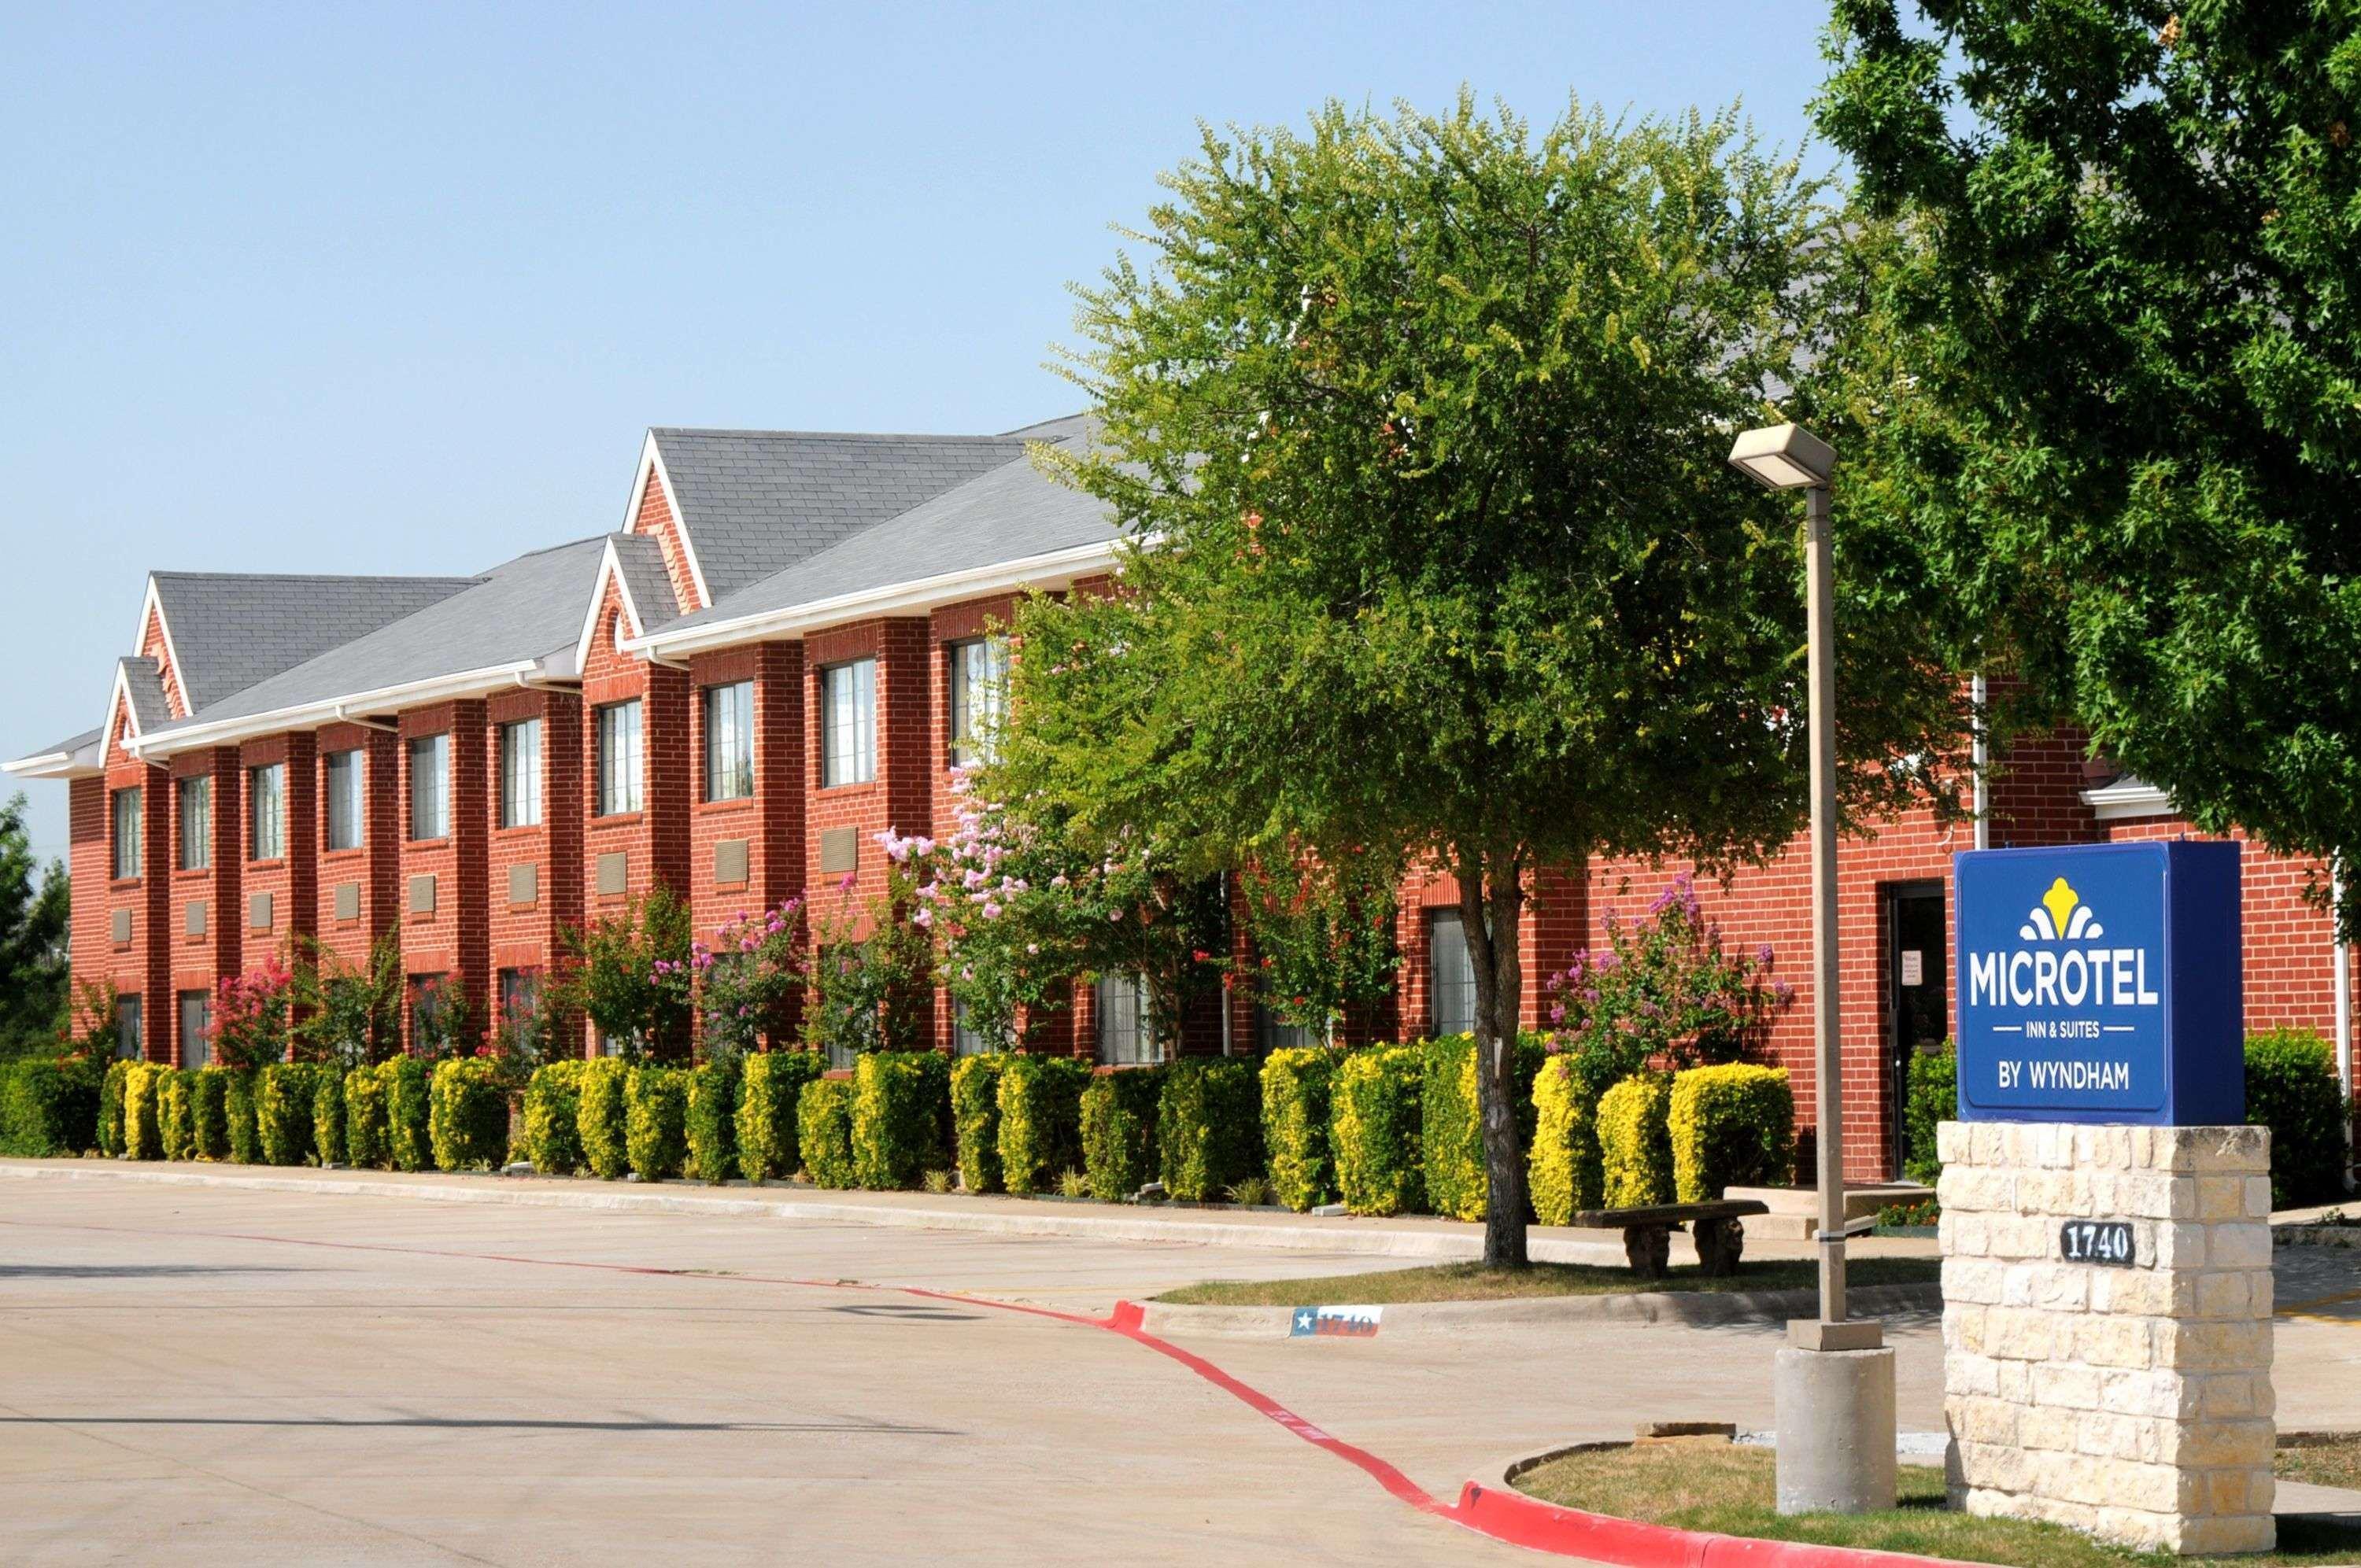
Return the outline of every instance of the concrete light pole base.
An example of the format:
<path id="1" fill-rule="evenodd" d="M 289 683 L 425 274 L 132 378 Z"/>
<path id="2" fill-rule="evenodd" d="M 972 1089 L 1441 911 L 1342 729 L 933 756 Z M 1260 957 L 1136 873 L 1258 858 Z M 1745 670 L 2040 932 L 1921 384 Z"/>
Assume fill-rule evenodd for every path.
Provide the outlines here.
<path id="1" fill-rule="evenodd" d="M 1854 1514 L 1893 1508 L 1896 1495 L 1896 1418 L 1894 1350 L 1887 1348 L 1851 1350 L 1802 1349 L 1789 1346 L 1776 1352 L 1774 1374 L 1776 1424 L 1776 1504 L 1781 1514 L 1823 1511 Z"/>

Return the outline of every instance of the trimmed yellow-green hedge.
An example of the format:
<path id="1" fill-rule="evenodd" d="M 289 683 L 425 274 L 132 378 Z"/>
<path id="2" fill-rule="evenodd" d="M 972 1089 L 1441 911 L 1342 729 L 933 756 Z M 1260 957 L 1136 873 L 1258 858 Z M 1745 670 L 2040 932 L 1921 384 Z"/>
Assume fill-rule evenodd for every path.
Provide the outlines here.
<path id="1" fill-rule="evenodd" d="M 546 1062 L 535 1070 L 526 1087 L 523 1108 L 523 1153 L 537 1174 L 558 1176 L 572 1174 L 585 1166 L 579 1123 L 579 1108 L 584 1071 L 588 1064 L 578 1058 Z"/>
<path id="2" fill-rule="evenodd" d="M 825 1069 L 825 1056 L 813 1050 L 775 1050 L 744 1057 L 736 1117 L 735 1138 L 740 1170 L 748 1180 L 758 1181 L 792 1176 L 803 1165 L 797 1125 L 800 1093 L 804 1085 L 818 1079 Z"/>
<path id="3" fill-rule="evenodd" d="M 127 1135 L 126 1123 L 126 1100 L 128 1078 L 136 1064 L 126 1059 L 115 1059 L 108 1064 L 102 1081 L 99 1102 L 96 1135 L 99 1151 L 110 1158 L 127 1153 Z"/>
<path id="4" fill-rule="evenodd" d="M 315 1154 L 314 1111 L 321 1069 L 310 1063 L 272 1063 L 258 1069 L 255 1098 L 258 1137 L 263 1160 L 272 1166 L 290 1167 L 310 1164 Z"/>
<path id="5" fill-rule="evenodd" d="M 1414 1047 L 1384 1045 L 1349 1051 L 1335 1074 L 1332 1094 L 1331 1138 L 1339 1189 L 1347 1210 L 1356 1214 L 1385 1215 L 1416 1212 L 1424 1205 L 1422 1124 L 1426 1053 Z"/>
<path id="6" fill-rule="evenodd" d="M 1602 1206 L 1612 1209 L 1666 1203 L 1675 1200 L 1668 1117 L 1671 1089 L 1665 1075 L 1643 1073 L 1624 1080 L 1606 1091 L 1598 1105 L 1597 1121 L 1602 1156 Z"/>
<path id="7" fill-rule="evenodd" d="M 850 1135 L 859 1185 L 873 1190 L 915 1188 L 924 1172 L 950 1165 L 948 1140 L 950 1069 L 946 1058 L 932 1050 L 871 1051 L 856 1058 Z"/>
<path id="8" fill-rule="evenodd" d="M 1010 1056 L 1001 1074 L 997 1101 L 999 1114 L 998 1149 L 1005 1190 L 1022 1196 L 1052 1189 L 1064 1172 L 1082 1167 L 1081 1100 L 1093 1077 L 1089 1065 L 1069 1057 Z"/>
<path id="9" fill-rule="evenodd" d="M 1719 1198 L 1726 1187 L 1785 1184 L 1793 1175 L 1795 1106 L 1786 1069 L 1745 1063 L 1732 1063 L 1686 1069 L 1674 1077 L 1667 1116 L 1675 1201 L 1709 1201 Z"/>
<path id="10" fill-rule="evenodd" d="M 317 1159 L 322 1165 L 351 1163 L 346 1145 L 347 1107 L 346 1069 L 331 1063 L 318 1068 L 313 1106 L 313 1138 Z"/>
<path id="11" fill-rule="evenodd" d="M 1483 1143 L 1477 1076 L 1478 1057 L 1474 1036 L 1461 1033 L 1423 1042 L 1417 1046 L 1425 1055 L 1422 1118 L 1422 1162 L 1428 1206 L 1436 1213 L 1462 1220 L 1480 1219 L 1486 1213 L 1489 1184 Z M 1522 1034 L 1512 1043 L 1510 1102 L 1524 1146 L 1532 1147 L 1534 1130 L 1533 1082 L 1547 1057 L 1546 1046 L 1537 1035 Z"/>
<path id="12" fill-rule="evenodd" d="M 431 1067 L 425 1060 L 404 1055 L 391 1058 L 375 1069 L 382 1086 L 386 1117 L 386 1150 L 392 1168 L 407 1173 L 434 1169 L 434 1161 L 431 1130 Z"/>
<path id="13" fill-rule="evenodd" d="M 345 1079 L 346 1163 L 355 1168 L 384 1168 L 389 1164 L 390 1139 L 384 1077 L 380 1066 L 354 1069 Z"/>
<path id="14" fill-rule="evenodd" d="M 592 1173 L 603 1179 L 620 1179 L 630 1167 L 625 1095 L 631 1067 L 622 1058 L 592 1058 L 584 1065 L 577 1104 L 577 1126 L 584 1159 Z"/>
<path id="15" fill-rule="evenodd" d="M 167 1160 L 189 1160 L 196 1156 L 196 1138 L 192 1097 L 196 1073 L 170 1067 L 159 1067 L 159 1118 L 163 1156 Z"/>
<path id="16" fill-rule="evenodd" d="M 851 1084 L 849 1080 L 820 1078 L 808 1080 L 798 1092 L 797 1130 L 805 1173 L 815 1185 L 830 1189 L 849 1189 L 858 1184 L 851 1143 Z"/>
<path id="17" fill-rule="evenodd" d="M 999 1094 L 1003 1073 L 1012 1058 L 997 1051 L 964 1057 L 952 1068 L 950 1089 L 956 1157 L 963 1189 L 976 1194 L 1002 1190 L 1002 1163 L 999 1152 L 1000 1126 Z"/>
<path id="18" fill-rule="evenodd" d="M 225 1076 L 225 1101 L 229 1158 L 241 1164 L 259 1164 L 263 1160 L 258 1124 L 258 1069 L 223 1069 Z"/>
<path id="19" fill-rule="evenodd" d="M 210 1065 L 182 1074 L 188 1101 L 193 1158 L 209 1161 L 226 1160 L 231 1153 L 227 1102 L 230 1069 Z"/>
<path id="20" fill-rule="evenodd" d="M 1576 1212 L 1599 1207 L 1603 1182 L 1601 1153 L 1598 1135 L 1596 1098 L 1567 1057 L 1552 1057 L 1536 1077 L 1532 1095 L 1536 1114 L 1535 1134 L 1529 1152 L 1529 1191 L 1536 1219 L 1543 1224 L 1565 1225 Z"/>
<path id="21" fill-rule="evenodd" d="M 689 1073 L 686 1108 L 686 1177 L 717 1184 L 725 1182 L 738 1172 L 735 1125 L 742 1077 L 741 1058 L 735 1054 L 697 1064 Z"/>
<path id="22" fill-rule="evenodd" d="M 160 1076 L 167 1069 L 145 1062 L 131 1064 L 125 1080 L 125 1153 L 137 1161 L 161 1159 L 165 1155 L 162 1138 L 164 1081 Z"/>
<path id="23" fill-rule="evenodd" d="M 627 1152 L 631 1168 L 644 1183 L 668 1179 L 680 1176 L 687 1153 L 686 1128 L 689 1075 L 684 1069 L 658 1064 L 644 1064 L 631 1069 L 625 1084 Z"/>
<path id="24" fill-rule="evenodd" d="M 1128 1069 L 1094 1076 L 1081 1098 L 1081 1119 L 1083 1167 L 1092 1196 L 1104 1201 L 1116 1201 L 1133 1195 L 1157 1174 L 1159 1102 L 1167 1069 L 1158 1067 Z"/>
<path id="25" fill-rule="evenodd" d="M 1266 1145 L 1268 1175 L 1277 1201 L 1301 1213 L 1332 1201 L 1336 1189 L 1329 1131 L 1333 1079 L 1344 1053 L 1333 1047 L 1312 1047 L 1274 1049 L 1266 1058 L 1260 1079 L 1262 1128 Z"/>
<path id="26" fill-rule="evenodd" d="M 435 1167 L 444 1171 L 494 1169 L 505 1162 L 508 1147 L 508 1096 L 493 1061 L 482 1058 L 445 1060 L 435 1065 L 431 1075 L 429 1132 Z"/>
<path id="27" fill-rule="evenodd" d="M 1158 1109 L 1157 1137 L 1162 1182 L 1170 1198 L 1192 1201 L 1221 1201 L 1233 1184 L 1258 1173 L 1263 1162 L 1258 1083 L 1254 1069 L 1245 1060 L 1221 1058 L 1180 1059 L 1167 1067 Z"/>
<path id="28" fill-rule="evenodd" d="M 28 1157 L 79 1156 L 99 1145 L 100 1106 L 106 1069 L 101 1062 L 79 1058 L 28 1057 L 0 1064 L 0 1154 Z"/>

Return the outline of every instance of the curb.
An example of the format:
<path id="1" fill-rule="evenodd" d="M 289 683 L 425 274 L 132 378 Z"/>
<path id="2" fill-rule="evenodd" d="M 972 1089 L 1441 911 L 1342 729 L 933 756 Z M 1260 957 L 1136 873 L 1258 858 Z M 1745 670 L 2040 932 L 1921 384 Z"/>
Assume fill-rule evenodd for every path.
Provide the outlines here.
<path id="1" fill-rule="evenodd" d="M 1480 1234 L 1374 1228 L 1366 1221 L 1347 1220 L 1300 1224 L 1258 1224 L 1169 1216 L 1154 1211 L 1117 1213 L 1072 1212 L 1063 1204 L 1036 1205 L 1020 1199 L 971 1198 L 953 1209 L 863 1203 L 806 1196 L 793 1189 L 775 1196 L 704 1196 L 622 1184 L 434 1175 L 408 1179 L 262 1174 L 275 1168 L 193 1168 L 173 1164 L 93 1159 L 38 1164 L 0 1159 L 0 1177 L 26 1179 L 105 1180 L 240 1190 L 401 1198 L 417 1201 L 612 1212 L 679 1212 L 990 1234 L 1189 1244 L 1436 1262 L 1472 1261 L 1481 1256 Z M 1621 1265 L 1625 1260 L 1620 1245 L 1535 1235 L 1529 1247 L 1536 1261 Z"/>
<path id="2" fill-rule="evenodd" d="M 2305 1245 L 2361 1250 L 2361 1225 L 2280 1225 L 2272 1227 L 2271 1234 L 2275 1246 Z"/>
<path id="3" fill-rule="evenodd" d="M 1384 1337 L 1458 1337 L 1491 1330 L 1596 1321 L 1666 1322 L 1693 1326 L 1782 1322 L 1817 1311 L 1817 1294 L 1810 1289 L 1717 1292 L 1636 1292 L 1622 1294 L 1521 1298 L 1490 1301 L 1390 1303 L 1384 1307 Z M 1194 1337 L 1289 1338 L 1295 1307 L 1199 1306 L 1152 1302 L 1143 1303 L 1146 1332 Z M 1943 1298 L 1938 1281 L 1856 1288 L 1849 1298 L 1865 1315 L 1940 1310 Z"/>

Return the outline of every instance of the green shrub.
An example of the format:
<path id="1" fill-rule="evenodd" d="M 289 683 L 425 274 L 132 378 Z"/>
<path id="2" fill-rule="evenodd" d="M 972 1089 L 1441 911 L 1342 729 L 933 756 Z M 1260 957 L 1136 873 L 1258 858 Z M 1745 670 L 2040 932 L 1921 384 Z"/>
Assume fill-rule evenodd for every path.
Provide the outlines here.
<path id="1" fill-rule="evenodd" d="M 1258 1086 L 1255 1070 L 1246 1061 L 1232 1058 L 1185 1058 L 1168 1067 L 1159 1104 L 1157 1138 L 1162 1181 L 1170 1197 L 1191 1201 L 1219 1201 L 1238 1181 L 1258 1177 L 1263 1162 Z"/>
<path id="2" fill-rule="evenodd" d="M 388 1168 L 390 1145 L 385 1082 L 380 1066 L 354 1069 L 345 1078 L 346 1163 L 355 1168 Z"/>
<path id="3" fill-rule="evenodd" d="M 985 1193 L 1002 1190 L 999 1095 L 1002 1077 L 1012 1057 L 994 1052 L 969 1056 L 959 1060 L 951 1071 L 950 1091 L 955 1152 L 962 1184 L 968 1192 Z"/>
<path id="4" fill-rule="evenodd" d="M 1072 1058 L 1022 1055 L 1010 1057 L 1002 1071 L 998 1094 L 999 1127 L 998 1150 L 1005 1190 L 1022 1195 L 1057 1190 L 1064 1173 L 1082 1164 L 1081 1100 L 1093 1077 L 1089 1065 Z"/>
<path id="5" fill-rule="evenodd" d="M 689 1073 L 682 1068 L 650 1063 L 631 1069 L 625 1087 L 627 1151 L 631 1168 L 644 1183 L 670 1179 L 681 1175 L 687 1155 L 686 1126 Z"/>
<path id="6" fill-rule="evenodd" d="M 1675 1201 L 1716 1201 L 1730 1186 L 1784 1185 L 1794 1175 L 1794 1101 L 1787 1069 L 1747 1063 L 1731 1063 L 1686 1069 L 1674 1076 L 1667 1113 Z"/>
<path id="7" fill-rule="evenodd" d="M 949 1066 L 946 1058 L 932 1050 L 868 1052 L 856 1058 L 851 1134 L 859 1184 L 873 1190 L 915 1188 L 925 1172 L 949 1164 Z"/>
<path id="8" fill-rule="evenodd" d="M 1675 1187 L 1668 1115 L 1671 1094 L 1669 1080 L 1664 1075 L 1641 1073 L 1617 1083 L 1602 1096 L 1596 1113 L 1602 1157 L 1602 1205 L 1610 1209 L 1662 1204 L 1674 1201 Z"/>
<path id="9" fill-rule="evenodd" d="M 272 1063 L 258 1069 L 254 1096 L 260 1159 L 272 1166 L 288 1167 L 308 1164 L 314 1153 L 314 1108 L 322 1069 L 306 1063 Z"/>
<path id="10" fill-rule="evenodd" d="M 1159 1067 L 1132 1069 L 1094 1076 L 1081 1101 L 1081 1132 L 1084 1169 L 1093 1196 L 1103 1201 L 1118 1201 L 1132 1195 L 1159 1174 L 1158 1138 L 1159 1106 L 1167 1069 Z"/>
<path id="11" fill-rule="evenodd" d="M 496 1063 L 481 1057 L 441 1061 L 432 1070 L 429 1093 L 429 1136 L 435 1167 L 445 1172 L 495 1168 L 505 1161 L 509 1139 L 509 1098 Z"/>
<path id="12" fill-rule="evenodd" d="M 1597 1094 L 1568 1056 L 1552 1057 L 1536 1078 L 1532 1093 L 1537 1124 L 1529 1155 L 1529 1191 L 1537 1220 L 1543 1224 L 1565 1225 L 1576 1212 L 1600 1207 L 1603 1175 L 1597 1121 Z"/>
<path id="13" fill-rule="evenodd" d="M 568 1176 L 584 1166 L 584 1154 L 578 1122 L 583 1077 L 588 1063 L 578 1058 L 547 1062 L 536 1069 L 527 1083 L 523 1110 L 523 1154 L 538 1174 Z"/>
<path id="14" fill-rule="evenodd" d="M 225 1069 L 225 1106 L 230 1158 L 237 1163 L 252 1165 L 263 1162 L 258 1119 L 258 1068 Z"/>
<path id="15" fill-rule="evenodd" d="M 434 1168 L 431 1125 L 431 1066 L 425 1060 L 405 1055 L 390 1058 L 375 1069 L 383 1086 L 386 1124 L 386 1147 L 393 1169 L 414 1173 Z"/>
<path id="16" fill-rule="evenodd" d="M 194 1158 L 212 1161 L 226 1159 L 230 1153 L 229 1123 L 227 1105 L 229 1069 L 211 1065 L 183 1074 L 189 1103 Z"/>
<path id="17" fill-rule="evenodd" d="M 37 1057 L 0 1066 L 0 1153 L 32 1157 L 78 1155 L 99 1145 L 99 1109 L 104 1071 L 94 1060 Z"/>
<path id="18" fill-rule="evenodd" d="M 125 1154 L 136 1160 L 152 1160 L 165 1157 L 161 1134 L 163 1116 L 163 1069 L 153 1063 L 132 1063 L 125 1080 Z"/>
<path id="19" fill-rule="evenodd" d="M 1907 1063 L 1904 1118 L 1905 1149 L 1904 1174 L 1911 1180 L 1932 1185 L 1941 1174 L 1937 1153 L 1936 1125 L 1958 1116 L 1957 1058 L 1954 1042 L 1947 1039 L 1938 1052 L 1916 1051 Z"/>
<path id="20" fill-rule="evenodd" d="M 352 1163 L 346 1145 L 347 1115 L 345 1070 L 333 1063 L 317 1066 L 312 1119 L 313 1139 L 317 1158 L 322 1165 Z"/>
<path id="21" fill-rule="evenodd" d="M 1422 1156 L 1428 1206 L 1436 1213 L 1464 1220 L 1480 1219 L 1486 1212 L 1489 1185 L 1483 1142 L 1477 1078 L 1478 1055 L 1473 1035 L 1462 1034 L 1421 1043 L 1425 1055 L 1422 1114 Z M 1533 1146 L 1535 1110 L 1532 1089 L 1549 1055 L 1541 1036 L 1521 1033 L 1512 1045 L 1510 1102 L 1523 1147 Z"/>
<path id="22" fill-rule="evenodd" d="M 166 1160 L 188 1160 L 195 1157 L 196 1143 L 192 1101 L 193 1080 L 199 1074 L 170 1067 L 158 1068 L 160 1140 Z"/>
<path id="23" fill-rule="evenodd" d="M 734 1132 L 739 1165 L 747 1180 L 759 1181 L 794 1175 L 803 1165 L 797 1126 L 799 1097 L 804 1085 L 818 1079 L 825 1069 L 825 1055 L 810 1050 L 774 1050 L 742 1058 L 742 1075 Z"/>
<path id="24" fill-rule="evenodd" d="M 1347 1052 L 1334 1075 L 1332 1094 L 1331 1141 L 1342 1200 L 1351 1212 L 1367 1215 L 1388 1215 L 1418 1211 L 1424 1203 L 1422 1123 L 1425 1052 L 1410 1046 L 1374 1046 Z"/>
<path id="25" fill-rule="evenodd" d="M 1277 1048 L 1266 1058 L 1261 1076 L 1261 1117 L 1270 1187 L 1277 1201 L 1301 1213 L 1331 1201 L 1337 1189 L 1329 1138 L 1333 1079 L 1343 1053 L 1330 1047 Z"/>
<path id="26" fill-rule="evenodd" d="M 805 1173 L 816 1186 L 831 1189 L 847 1189 L 858 1184 L 851 1143 L 852 1083 L 848 1080 L 816 1078 L 806 1082 L 799 1092 L 797 1105 L 797 1135 Z"/>
<path id="27" fill-rule="evenodd" d="M 2286 1209 L 2340 1198 L 2347 1158 L 2345 1130 L 2347 1109 L 2338 1085 L 2330 1045 L 2304 1030 L 2279 1029 L 2248 1036 L 2245 1046 L 2246 1114 L 2247 1123 L 2271 1128 L 2271 1182 L 2273 1209 Z"/>
<path id="28" fill-rule="evenodd" d="M 103 1078 L 98 1110 L 96 1138 L 99 1151 L 109 1157 L 120 1157 L 127 1152 L 125 1102 L 129 1075 L 135 1064 L 129 1060 L 115 1059 L 108 1064 Z"/>
<path id="29" fill-rule="evenodd" d="M 630 1167 L 627 1130 L 626 1089 L 631 1069 L 624 1058 L 609 1057 L 587 1060 L 580 1078 L 577 1108 L 577 1130 L 584 1161 L 595 1175 L 605 1180 L 620 1179 Z"/>
<path id="30" fill-rule="evenodd" d="M 698 1064 L 689 1072 L 686 1105 L 686 1142 L 687 1150 L 685 1175 L 716 1184 L 728 1181 L 737 1169 L 735 1125 L 741 1079 L 741 1058 L 734 1054 Z"/>

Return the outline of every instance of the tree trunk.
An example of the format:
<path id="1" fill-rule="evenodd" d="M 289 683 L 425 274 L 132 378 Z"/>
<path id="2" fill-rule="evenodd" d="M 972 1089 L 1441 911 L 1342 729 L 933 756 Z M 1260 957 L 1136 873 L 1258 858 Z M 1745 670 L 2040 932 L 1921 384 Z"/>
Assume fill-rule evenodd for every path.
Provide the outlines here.
<path id="1" fill-rule="evenodd" d="M 1519 1268 L 1528 1266 L 1526 1157 L 1517 1115 L 1515 1053 L 1522 986 L 1520 942 L 1523 900 L 1521 854 L 1513 848 L 1477 852 L 1463 850 L 1459 857 L 1460 909 L 1476 988 L 1475 1023 L 1479 1113 L 1488 1182 L 1484 1261 L 1488 1266 Z"/>

